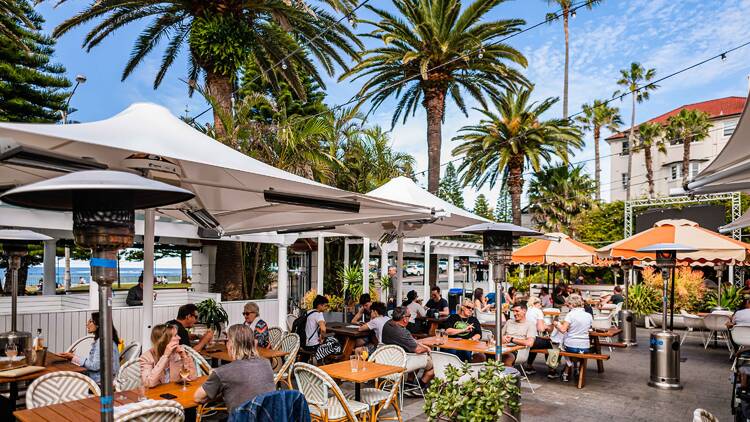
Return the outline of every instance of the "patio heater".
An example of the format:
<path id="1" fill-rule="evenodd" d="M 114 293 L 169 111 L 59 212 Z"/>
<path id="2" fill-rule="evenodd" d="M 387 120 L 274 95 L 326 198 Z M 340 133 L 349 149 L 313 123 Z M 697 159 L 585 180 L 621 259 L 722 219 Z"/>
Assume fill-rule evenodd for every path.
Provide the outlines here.
<path id="1" fill-rule="evenodd" d="M 722 279 L 723 273 L 727 266 L 723 263 L 719 263 L 714 266 L 716 272 L 717 278 L 717 285 L 718 291 L 717 298 L 718 298 L 717 302 L 717 306 L 711 309 L 711 311 L 726 311 L 726 309 L 721 306 L 722 284 Z"/>
<path id="2" fill-rule="evenodd" d="M 650 379 L 647 385 L 659 389 L 676 390 L 683 389 L 679 379 L 680 361 L 680 336 L 672 331 L 672 319 L 667 327 L 668 297 L 668 287 L 671 275 L 671 287 L 670 314 L 673 319 L 674 307 L 674 289 L 676 258 L 677 253 L 694 252 L 695 248 L 675 243 L 659 243 L 639 249 L 636 252 L 655 253 L 656 257 L 656 264 L 661 270 L 663 282 L 662 311 L 662 329 L 658 331 L 652 331 L 650 337 Z"/>
<path id="3" fill-rule="evenodd" d="M 496 356 L 502 357 L 502 308 L 503 286 L 506 280 L 506 267 L 511 260 L 514 240 L 522 236 L 541 236 L 542 233 L 523 227 L 507 223 L 482 223 L 456 230 L 457 231 L 470 234 L 481 234 L 483 241 L 483 255 L 493 263 L 493 272 L 491 276 L 496 284 L 496 320 L 495 324 Z"/>
<path id="4" fill-rule="evenodd" d="M 193 198 L 194 194 L 186 190 L 130 173 L 101 170 L 91 170 L 72 173 L 13 189 L 1 196 L 2 201 L 15 206 L 49 210 L 73 212 L 73 232 L 76 244 L 93 250 L 90 262 L 92 279 L 99 284 L 100 337 L 100 363 L 102 370 L 102 395 L 100 399 L 100 421 L 113 421 L 113 374 L 112 370 L 113 342 L 112 338 L 111 287 L 117 276 L 117 253 L 119 249 L 133 245 L 135 209 L 153 208 L 185 201 Z"/>
<path id="5" fill-rule="evenodd" d="M 18 350 L 19 356 L 22 354 L 28 357 L 30 356 L 32 337 L 32 333 L 26 332 L 18 331 L 17 322 L 18 272 L 21 266 L 21 259 L 28 254 L 28 244 L 52 239 L 51 237 L 28 230 L 1 229 L 0 232 L 4 254 L 8 257 L 8 267 L 10 278 L 6 273 L 6 283 L 11 282 L 11 330 L 7 332 L 0 334 L 0 350 L 5 350 L 6 344 L 15 344 Z"/>
<path id="6" fill-rule="evenodd" d="M 637 346 L 635 315 L 629 308 L 629 291 L 628 293 L 629 287 L 632 282 L 631 278 L 633 265 L 633 259 L 624 259 L 621 263 L 621 267 L 624 273 L 623 280 L 624 278 L 625 298 L 624 305 L 618 314 L 619 326 L 621 330 L 618 340 L 622 343 L 629 347 Z"/>

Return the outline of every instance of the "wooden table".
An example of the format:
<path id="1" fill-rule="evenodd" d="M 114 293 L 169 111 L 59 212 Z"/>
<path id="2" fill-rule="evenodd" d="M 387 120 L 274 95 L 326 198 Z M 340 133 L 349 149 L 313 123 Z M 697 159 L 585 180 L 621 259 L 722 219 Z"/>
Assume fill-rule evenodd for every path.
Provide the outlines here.
<path id="1" fill-rule="evenodd" d="M 594 353 L 601 354 L 601 344 L 600 339 L 604 337 L 613 337 L 618 335 L 622 330 L 617 327 L 612 327 L 606 331 L 600 331 L 590 330 L 589 335 Z M 604 372 L 604 366 L 602 360 L 597 360 L 597 371 L 600 373 Z"/>
<path id="2" fill-rule="evenodd" d="M 51 352 L 47 352 L 45 369 L 37 372 L 17 377 L 0 377 L 0 383 L 9 383 L 10 390 L 8 399 L 3 400 L 8 402 L 7 413 L 3 412 L 4 416 L 10 418 L 10 413 L 15 410 L 18 397 L 18 382 L 34 380 L 44 375 L 55 372 L 62 371 L 70 371 L 80 373 L 84 373 L 86 369 L 72 363 L 68 360 Z"/>
<path id="3" fill-rule="evenodd" d="M 68 402 L 32 409 L 28 409 L 14 412 L 13 414 L 20 422 L 42 422 L 46 421 L 53 422 L 96 422 L 100 420 L 100 410 L 99 396 Z M 172 400 L 179 402 L 186 409 L 194 408 L 200 405 L 193 400 L 194 393 L 208 377 L 204 376 L 188 383 L 187 390 L 183 392 L 181 383 L 173 383 L 165 384 L 146 390 L 146 398 L 157 400 L 165 400 L 159 395 L 167 393 L 178 396 Z M 115 406 L 136 402 L 139 394 L 134 390 L 114 393 Z"/>
<path id="4" fill-rule="evenodd" d="M 363 331 L 359 331 L 357 325 L 353 324 L 348 324 L 337 322 L 328 322 L 326 325 L 326 332 L 331 333 L 343 339 L 342 354 L 343 361 L 348 361 L 354 350 L 357 339 L 362 338 L 367 338 L 372 334 L 371 330 Z"/>
<path id="5" fill-rule="evenodd" d="M 437 318 L 425 316 L 417 316 L 416 319 L 424 322 L 427 324 L 429 324 L 428 333 L 431 337 L 436 335 L 436 331 L 440 324 L 444 323 L 448 318 L 448 316 L 444 316 Z"/>
<path id="6" fill-rule="evenodd" d="M 226 348 L 226 344 L 218 343 L 215 346 L 204 348 L 200 353 L 205 357 L 220 361 L 229 362 L 233 361 Z M 257 348 L 258 354 L 262 357 L 267 359 L 280 358 L 287 356 L 288 352 L 266 348 Z"/>
<path id="7" fill-rule="evenodd" d="M 355 383 L 355 400 L 359 401 L 361 399 L 360 390 L 360 384 L 389 375 L 400 373 L 404 371 L 403 367 L 382 364 L 368 361 L 359 361 L 360 366 L 358 371 L 352 371 L 350 361 L 348 360 L 322 366 L 318 367 L 332 377 L 332 378 Z"/>
<path id="8" fill-rule="evenodd" d="M 482 341 L 453 338 L 447 338 L 444 343 L 438 343 L 439 339 L 436 337 L 428 337 L 419 341 L 426 346 L 433 348 L 448 349 L 468 351 L 476 353 L 496 355 L 495 347 L 490 348 L 487 342 Z M 503 346 L 503 354 L 509 354 L 523 349 L 527 346 L 517 345 L 512 346 Z"/>

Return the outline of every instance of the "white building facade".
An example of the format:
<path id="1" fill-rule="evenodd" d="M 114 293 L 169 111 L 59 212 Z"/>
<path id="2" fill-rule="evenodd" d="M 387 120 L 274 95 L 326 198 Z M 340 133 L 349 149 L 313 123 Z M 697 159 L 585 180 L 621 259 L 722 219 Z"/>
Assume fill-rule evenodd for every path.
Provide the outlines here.
<path id="1" fill-rule="evenodd" d="M 690 163 L 690 178 L 694 177 L 714 159 L 727 143 L 737 124 L 745 104 L 746 97 L 727 97 L 723 98 L 685 105 L 647 121 L 666 124 L 669 117 L 677 114 L 683 109 L 697 109 L 709 114 L 712 125 L 706 138 L 691 144 Z M 662 153 L 656 147 L 652 147 L 652 156 L 654 179 L 654 189 L 656 197 L 668 196 L 670 189 L 682 187 L 682 172 L 683 144 L 669 140 L 664 140 L 666 153 Z M 603 193 L 609 191 L 610 201 L 625 200 L 628 176 L 627 166 L 629 150 L 628 129 L 606 138 L 610 148 L 610 181 L 602 186 Z M 645 163 L 644 152 L 640 150 L 635 152 L 632 159 L 631 199 L 635 199 L 648 197 L 648 186 Z M 638 136 L 636 127 L 635 139 Z"/>

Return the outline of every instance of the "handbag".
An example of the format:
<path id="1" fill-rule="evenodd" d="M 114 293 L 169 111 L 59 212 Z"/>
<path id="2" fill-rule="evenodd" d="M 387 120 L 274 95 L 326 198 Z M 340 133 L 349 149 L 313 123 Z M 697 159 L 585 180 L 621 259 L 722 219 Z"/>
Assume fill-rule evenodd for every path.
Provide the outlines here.
<path id="1" fill-rule="evenodd" d="M 314 358 L 319 362 L 331 355 L 338 354 L 342 353 L 342 347 L 338 340 L 334 336 L 330 336 L 325 338 L 323 342 L 319 344 L 314 354 Z"/>
<path id="2" fill-rule="evenodd" d="M 555 369 L 559 366 L 560 356 L 560 348 L 553 345 L 551 349 L 548 349 L 547 357 L 546 362 L 547 366 L 551 369 Z"/>

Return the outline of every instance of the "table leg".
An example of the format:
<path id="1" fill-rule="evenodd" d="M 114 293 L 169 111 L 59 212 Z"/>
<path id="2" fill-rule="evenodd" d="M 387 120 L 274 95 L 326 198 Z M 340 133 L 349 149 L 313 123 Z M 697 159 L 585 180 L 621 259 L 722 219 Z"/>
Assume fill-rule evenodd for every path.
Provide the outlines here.
<path id="1" fill-rule="evenodd" d="M 345 340 L 342 352 L 343 357 L 342 355 L 344 361 L 347 361 L 352 354 L 353 353 L 354 345 L 354 341 L 351 337 L 347 336 Z"/>
<path id="2" fill-rule="evenodd" d="M 601 354 L 601 345 L 600 340 L 598 336 L 594 336 L 593 338 L 594 348 L 594 352 L 597 354 Z M 597 365 L 597 369 L 598 373 L 603 373 L 604 371 L 604 364 L 602 360 L 600 359 L 596 359 Z"/>
<path id="3" fill-rule="evenodd" d="M 18 383 L 13 381 L 10 385 L 9 399 L 10 403 L 9 404 L 11 412 L 15 411 L 18 399 Z"/>
<path id="4" fill-rule="evenodd" d="M 360 383 L 355 383 L 355 401 L 360 401 L 361 399 L 361 387 Z"/>
<path id="5" fill-rule="evenodd" d="M 438 325 L 438 323 L 433 321 L 433 322 L 430 323 L 429 335 L 431 336 L 435 336 Z"/>

